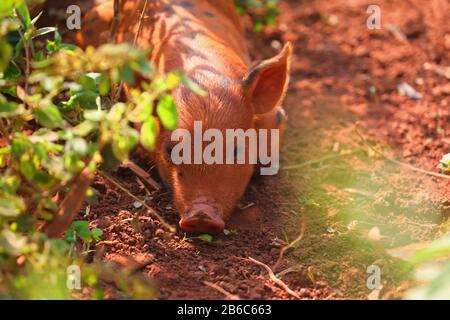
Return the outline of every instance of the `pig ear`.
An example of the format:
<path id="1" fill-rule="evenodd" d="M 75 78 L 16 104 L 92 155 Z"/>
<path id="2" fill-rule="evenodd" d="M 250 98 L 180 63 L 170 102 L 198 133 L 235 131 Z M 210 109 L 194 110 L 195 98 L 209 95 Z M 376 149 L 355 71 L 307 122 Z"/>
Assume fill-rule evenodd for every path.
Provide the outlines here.
<path id="1" fill-rule="evenodd" d="M 289 79 L 290 61 L 290 57 L 292 53 L 292 46 L 289 41 L 284 47 L 280 53 L 271 59 L 265 60 L 250 69 L 246 76 L 244 77 L 243 82 L 247 97 L 252 105 L 254 109 L 255 114 L 263 114 L 268 112 L 280 104 L 284 97 L 287 90 Z"/>

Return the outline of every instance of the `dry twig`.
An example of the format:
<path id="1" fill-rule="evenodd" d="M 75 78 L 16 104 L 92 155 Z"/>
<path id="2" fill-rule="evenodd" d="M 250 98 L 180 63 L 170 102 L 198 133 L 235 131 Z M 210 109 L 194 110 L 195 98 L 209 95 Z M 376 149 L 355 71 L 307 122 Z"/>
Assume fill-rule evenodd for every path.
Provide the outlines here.
<path id="1" fill-rule="evenodd" d="M 177 232 L 176 231 L 176 228 L 165 221 L 163 217 L 153 208 L 148 205 L 145 201 L 140 199 L 136 196 L 134 195 L 126 188 L 114 179 L 107 174 L 103 172 L 99 171 L 99 174 L 103 177 L 109 182 L 124 192 L 136 201 L 140 203 L 152 214 L 157 218 L 166 229 L 173 233 Z"/>
<path id="2" fill-rule="evenodd" d="M 73 185 L 71 189 L 67 194 L 60 204 L 57 212 L 52 221 L 48 224 L 44 225 L 45 232 L 48 237 L 60 237 L 70 226 L 79 210 L 80 210 L 87 191 L 93 179 L 93 175 L 87 167 L 80 172 L 73 181 Z"/>
<path id="3" fill-rule="evenodd" d="M 307 161 L 299 164 L 284 166 L 280 168 L 283 170 L 289 170 L 298 169 L 303 167 L 312 165 L 326 161 L 331 159 L 335 159 L 337 157 L 341 157 L 355 154 L 357 152 L 361 150 L 359 148 L 347 153 L 335 153 L 329 154 L 320 158 Z"/>
<path id="4" fill-rule="evenodd" d="M 274 265 L 273 269 L 277 269 L 277 268 L 281 262 L 282 259 L 285 253 L 288 250 L 293 247 L 297 244 L 303 239 L 305 231 L 305 223 L 303 220 L 300 227 L 300 233 L 298 237 L 287 245 L 282 248 L 280 252 L 279 257 Z"/>
<path id="5" fill-rule="evenodd" d="M 139 21 L 138 28 L 137 32 L 136 32 L 134 40 L 133 45 L 136 46 L 138 40 L 142 27 L 143 22 L 145 17 L 145 13 L 147 9 L 148 1 L 149 0 L 145 0 L 141 13 Z"/>
<path id="6" fill-rule="evenodd" d="M 225 295 L 225 298 L 228 300 L 241 300 L 239 296 L 232 294 L 227 291 L 219 286 L 213 283 L 206 281 L 203 282 L 203 283 L 208 286 Z"/>
<path id="7" fill-rule="evenodd" d="M 114 7 L 113 18 L 111 24 L 110 35 L 109 42 L 111 43 L 115 43 L 115 39 L 118 27 L 120 20 L 120 7 L 119 0 L 114 0 L 114 4 L 113 9 Z"/>
<path id="8" fill-rule="evenodd" d="M 147 9 L 148 1 L 149 0 L 145 0 L 141 13 L 138 25 L 138 28 L 132 45 L 136 47 L 137 43 L 142 27 L 143 22 L 145 17 L 145 13 Z M 117 90 L 116 95 L 116 99 L 119 99 L 122 92 L 124 86 L 124 82 L 122 81 L 121 81 Z M 117 0 L 115 0 L 115 4 Z"/>
<path id="9" fill-rule="evenodd" d="M 161 185 L 157 182 L 143 169 L 135 163 L 129 160 L 123 161 L 123 165 L 131 170 L 138 176 L 144 180 L 156 190 L 160 190 L 161 189 Z"/>
<path id="10" fill-rule="evenodd" d="M 300 300 L 300 296 L 286 285 L 281 279 L 277 278 L 271 268 L 267 265 L 257 260 L 250 257 L 248 257 L 247 260 L 256 264 L 264 268 L 268 273 L 271 280 L 280 287 L 284 290 L 290 295 Z"/>

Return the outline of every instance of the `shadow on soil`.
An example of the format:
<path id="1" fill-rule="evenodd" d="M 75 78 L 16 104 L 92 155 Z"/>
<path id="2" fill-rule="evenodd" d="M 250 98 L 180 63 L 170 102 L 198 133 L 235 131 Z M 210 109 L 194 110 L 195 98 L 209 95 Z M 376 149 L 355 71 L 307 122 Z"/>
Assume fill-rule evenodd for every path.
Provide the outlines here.
<path id="1" fill-rule="evenodd" d="M 380 268 L 382 289 L 379 298 L 399 298 L 408 286 L 409 268 L 406 263 L 390 256 L 386 250 L 416 242 L 427 240 L 436 232 L 442 219 L 436 199 L 423 188 L 422 177 L 403 170 L 396 165 L 381 158 L 362 142 L 355 130 L 355 119 L 348 111 L 344 111 L 336 99 L 327 97 L 314 100 L 309 105 L 289 110 L 289 117 L 296 120 L 294 125 L 298 128 L 289 128 L 283 152 L 284 156 L 280 183 L 287 192 L 291 203 L 287 226 L 296 226 L 303 220 L 307 226 L 303 240 L 290 252 L 302 268 L 310 271 L 308 275 L 312 283 L 325 283 L 336 289 L 340 298 L 367 298 L 372 291 L 367 285 L 371 275 L 367 268 L 373 264 Z M 288 227 L 285 231 L 288 242 L 296 238 L 299 229 Z M 291 97 L 286 104 L 298 103 Z M 389 154 L 389 150 L 384 147 L 384 152 Z M 296 276 L 289 273 L 286 278 Z"/>

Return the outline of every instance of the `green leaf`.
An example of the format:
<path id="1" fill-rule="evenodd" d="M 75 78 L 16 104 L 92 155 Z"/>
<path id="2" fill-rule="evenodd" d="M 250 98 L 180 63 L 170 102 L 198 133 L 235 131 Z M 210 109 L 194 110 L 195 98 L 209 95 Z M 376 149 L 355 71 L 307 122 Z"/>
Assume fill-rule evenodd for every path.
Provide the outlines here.
<path id="1" fill-rule="evenodd" d="M 29 142 L 25 139 L 21 137 L 18 137 L 13 140 L 11 144 L 11 155 L 14 157 L 19 157 L 26 152 L 29 146 Z"/>
<path id="2" fill-rule="evenodd" d="M 56 212 L 58 209 L 58 205 L 53 201 L 49 198 L 43 198 L 40 203 L 43 207 L 53 212 Z"/>
<path id="3" fill-rule="evenodd" d="M 153 108 L 153 98 L 151 94 L 147 92 L 141 92 L 143 93 L 136 92 L 132 92 L 133 101 L 137 106 L 131 112 L 127 114 L 127 119 L 132 122 L 139 123 L 143 122 L 147 119 L 152 116 Z"/>
<path id="4" fill-rule="evenodd" d="M 86 155 L 88 151 L 88 147 L 87 143 L 84 139 L 80 138 L 75 138 L 71 140 L 69 140 L 66 144 L 66 153 L 68 153 L 72 152 L 77 155 L 80 156 L 84 156 Z"/>
<path id="5" fill-rule="evenodd" d="M 81 78 L 81 82 L 86 91 L 97 91 L 97 85 L 100 75 L 100 73 L 96 73 L 93 72 L 89 73 L 88 73 Z"/>
<path id="6" fill-rule="evenodd" d="M 122 161 L 128 157 L 128 153 L 136 146 L 139 140 L 139 133 L 135 129 L 128 127 L 123 127 L 118 132 L 114 133 L 112 145 L 112 150 L 116 158 Z"/>
<path id="7" fill-rule="evenodd" d="M 98 128 L 98 124 L 96 122 L 89 120 L 85 120 L 75 127 L 73 129 L 73 134 L 83 137 L 87 136 Z"/>
<path id="8" fill-rule="evenodd" d="M 109 79 L 107 75 L 103 73 L 104 74 L 101 74 L 99 81 L 97 84 L 100 95 L 105 96 L 109 93 L 111 85 L 110 87 L 110 84 Z"/>
<path id="9" fill-rule="evenodd" d="M 123 103 L 117 103 L 113 105 L 107 116 L 107 119 L 112 122 L 119 122 L 122 118 L 125 113 L 126 107 L 127 106 Z"/>
<path id="10" fill-rule="evenodd" d="M 17 97 L 16 88 L 18 87 L 14 86 L 6 86 L 4 87 L 0 87 L 0 91 L 1 93 L 5 93 L 11 96 L 16 97 Z"/>
<path id="11" fill-rule="evenodd" d="M 414 254 L 410 260 L 413 263 L 417 263 L 436 258 L 443 257 L 448 257 L 450 254 L 450 236 L 446 236 L 446 237 L 436 240 L 428 246 L 423 249 L 419 250 Z"/>
<path id="12" fill-rule="evenodd" d="M 33 143 L 39 143 L 54 142 L 58 140 L 59 140 L 59 136 L 56 132 L 46 128 L 41 128 L 36 131 L 30 136 L 29 135 L 29 140 Z"/>
<path id="13" fill-rule="evenodd" d="M 11 62 L 8 66 L 4 72 L 3 79 L 7 80 L 18 79 L 19 79 L 22 74 L 20 69 L 18 68 L 16 64 Z"/>
<path id="14" fill-rule="evenodd" d="M 27 28 L 31 25 L 31 21 L 30 14 L 28 8 L 28 7 L 25 1 L 24 1 L 17 5 L 16 8 L 17 12 L 25 23 L 24 27 Z"/>
<path id="15" fill-rule="evenodd" d="M 3 175 L 0 179 L 0 189 L 5 192 L 10 194 L 14 194 L 20 186 L 21 182 L 21 180 L 18 176 L 14 175 Z"/>
<path id="16" fill-rule="evenodd" d="M 7 217 L 15 217 L 25 211 L 26 207 L 24 201 L 20 198 L 19 197 L 12 195 L 4 194 L 0 196 L 0 216 Z"/>
<path id="17" fill-rule="evenodd" d="M 165 128 L 169 130 L 175 130 L 178 124 L 178 115 L 176 106 L 172 96 L 168 95 L 164 95 L 160 100 L 157 105 L 157 114 L 160 119 L 162 124 Z"/>
<path id="18" fill-rule="evenodd" d="M 62 43 L 60 46 L 60 49 L 63 50 L 70 52 L 74 52 L 75 50 L 80 49 L 79 47 L 73 44 L 66 43 Z"/>
<path id="19" fill-rule="evenodd" d="M 212 235 L 206 234 L 202 234 L 199 236 L 197 237 L 203 241 L 208 242 L 212 242 L 214 238 L 213 237 Z"/>
<path id="20" fill-rule="evenodd" d="M 138 70 L 141 74 L 143 76 L 146 78 L 149 78 L 153 72 L 154 71 L 151 64 L 149 63 L 147 59 L 140 59 L 138 62 Z"/>
<path id="21" fill-rule="evenodd" d="M 96 122 L 100 122 L 105 116 L 105 112 L 101 110 L 85 110 L 83 115 L 86 120 L 88 120 Z"/>
<path id="22" fill-rule="evenodd" d="M 440 165 L 439 163 L 438 168 L 442 170 L 445 173 L 450 174 L 450 154 L 445 154 L 440 161 Z"/>
<path id="23" fill-rule="evenodd" d="M 5 41 L 0 41 L 0 73 L 1 73 L 7 68 L 10 63 L 10 60 L 12 56 L 13 52 L 13 50 L 11 46 Z"/>
<path id="24" fill-rule="evenodd" d="M 4 168 L 5 167 L 7 163 L 8 155 L 4 154 L 1 154 L 0 152 L 0 168 Z"/>
<path id="25" fill-rule="evenodd" d="M 63 156 L 64 158 L 64 164 L 68 170 L 74 173 L 78 172 L 84 167 L 84 163 L 76 154 L 72 153 L 68 153 Z"/>
<path id="26" fill-rule="evenodd" d="M 143 146 L 150 151 L 154 151 L 156 144 L 157 132 L 158 130 L 156 122 L 154 117 L 150 117 L 147 121 L 144 122 L 141 128 L 140 137 L 140 141 Z"/>
<path id="27" fill-rule="evenodd" d="M 69 228 L 65 233 L 64 236 L 64 240 L 65 240 L 70 243 L 72 243 L 76 241 L 76 237 L 75 232 L 73 228 Z"/>
<path id="28" fill-rule="evenodd" d="M 185 86 L 190 90 L 200 96 L 204 97 L 208 95 L 208 93 L 204 90 L 195 82 L 184 75 L 181 75 L 181 80 L 184 86 Z"/>
<path id="29" fill-rule="evenodd" d="M 115 154 L 113 153 L 111 144 L 105 144 L 107 145 L 103 148 L 102 148 L 100 152 L 103 160 L 100 166 L 100 170 L 104 171 L 109 172 L 113 171 L 121 162 L 120 160 L 116 158 Z"/>
<path id="30" fill-rule="evenodd" d="M 54 32 L 58 29 L 54 27 L 42 27 L 44 28 L 39 28 L 33 35 L 32 37 L 33 39 L 40 36 L 53 32 Z"/>
<path id="31" fill-rule="evenodd" d="M 165 80 L 166 84 L 166 90 L 170 91 L 171 90 L 178 86 L 181 80 L 179 75 L 175 73 L 168 73 Z"/>
<path id="32" fill-rule="evenodd" d="M 20 171 L 28 180 L 33 181 L 34 178 L 37 171 L 37 169 L 36 167 L 27 154 L 26 154 L 22 156 L 20 160 Z"/>
<path id="33" fill-rule="evenodd" d="M 42 10 L 37 16 L 32 19 L 30 23 L 31 25 L 35 25 L 39 18 L 42 16 L 43 12 Z"/>
<path id="34" fill-rule="evenodd" d="M 4 18 L 6 16 L 11 14 L 13 8 L 14 2 L 13 0 L 3 0 L 1 1 L 0 2 L 0 18 Z"/>
<path id="35" fill-rule="evenodd" d="M 91 239 L 91 234 L 89 228 L 89 222 L 84 220 L 79 220 L 73 222 L 70 228 L 72 228 L 76 233 L 79 237 L 85 241 L 90 241 Z"/>
<path id="36" fill-rule="evenodd" d="M 121 79 L 128 84 L 133 84 L 134 82 L 134 74 L 132 69 L 128 66 L 124 66 L 121 71 L 120 74 Z"/>
<path id="37" fill-rule="evenodd" d="M 100 240 L 102 235 L 103 235 L 103 231 L 101 229 L 97 228 L 93 228 L 91 231 L 92 238 L 96 241 L 99 241 Z"/>
<path id="38" fill-rule="evenodd" d="M 5 250 L 9 255 L 17 257 L 17 256 L 21 255 L 26 245 L 26 237 L 20 235 L 10 230 L 6 229 L 5 229 L 1 232 L 0 237 L 0 247 L 4 248 Z"/>
<path id="39" fill-rule="evenodd" d="M 84 90 L 86 91 L 81 91 L 74 94 L 65 104 L 66 107 L 75 107 L 79 105 L 82 108 L 87 108 L 92 109 L 97 107 L 96 100 L 98 96 L 98 93 L 94 91 L 88 90 Z"/>
<path id="40" fill-rule="evenodd" d="M 54 105 L 49 104 L 51 105 L 47 105 L 39 107 L 35 110 L 35 114 L 38 121 L 42 126 L 49 128 L 55 128 L 59 127 L 63 123 L 63 119 L 60 113 L 58 108 Z"/>
<path id="41" fill-rule="evenodd" d="M 23 106 L 13 102 L 2 101 L 1 96 L 0 97 L 0 118 L 5 118 L 20 115 L 23 111 Z"/>

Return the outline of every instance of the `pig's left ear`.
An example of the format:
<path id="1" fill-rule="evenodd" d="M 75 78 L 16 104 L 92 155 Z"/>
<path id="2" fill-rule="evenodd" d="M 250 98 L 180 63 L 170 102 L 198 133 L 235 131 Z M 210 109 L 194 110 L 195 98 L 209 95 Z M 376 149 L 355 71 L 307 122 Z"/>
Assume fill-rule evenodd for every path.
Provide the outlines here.
<path id="1" fill-rule="evenodd" d="M 292 46 L 290 42 L 287 42 L 280 53 L 271 59 L 265 60 L 250 69 L 246 76 L 244 77 L 243 82 L 247 97 L 252 105 L 254 109 L 255 114 L 263 114 L 268 112 L 280 104 L 284 97 L 288 87 L 290 66 L 290 57 L 292 53 Z"/>

